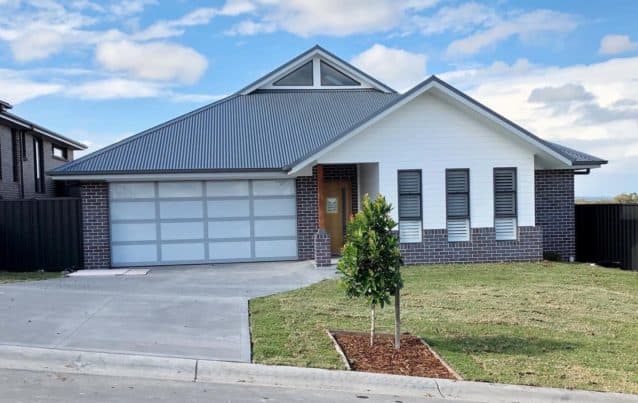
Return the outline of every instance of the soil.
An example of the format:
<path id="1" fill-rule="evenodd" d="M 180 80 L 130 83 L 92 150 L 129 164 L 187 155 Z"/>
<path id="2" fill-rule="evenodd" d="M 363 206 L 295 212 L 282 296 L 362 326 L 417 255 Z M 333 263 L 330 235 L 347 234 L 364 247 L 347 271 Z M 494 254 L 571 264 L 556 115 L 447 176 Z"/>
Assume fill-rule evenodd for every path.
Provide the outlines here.
<path id="1" fill-rule="evenodd" d="M 418 337 L 407 334 L 401 335 L 401 347 L 398 352 L 394 347 L 394 335 L 379 335 L 375 336 L 374 344 L 371 348 L 369 341 L 369 334 L 363 333 L 333 332 L 334 336 L 347 358 L 353 370 L 367 372 L 449 379 L 458 379 L 446 367 L 428 348 Z"/>

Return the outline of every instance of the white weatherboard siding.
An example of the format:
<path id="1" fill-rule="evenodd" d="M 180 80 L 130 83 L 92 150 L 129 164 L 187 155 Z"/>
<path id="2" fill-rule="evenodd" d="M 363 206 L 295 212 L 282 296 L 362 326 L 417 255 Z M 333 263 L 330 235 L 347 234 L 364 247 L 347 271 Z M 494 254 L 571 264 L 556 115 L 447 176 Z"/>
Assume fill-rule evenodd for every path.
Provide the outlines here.
<path id="1" fill-rule="evenodd" d="M 294 180 L 281 180 L 197 181 L 134 182 L 110 183 L 111 250 L 113 266 L 122 266 L 272 260 L 297 259 L 295 187 Z"/>
<path id="2" fill-rule="evenodd" d="M 446 229 L 445 169 L 456 168 L 470 168 L 470 203 L 471 227 L 494 227 L 493 180 L 493 167 L 516 167 L 518 174 L 518 226 L 534 226 L 534 153 L 528 144 L 470 112 L 453 105 L 429 92 L 418 97 L 398 110 L 348 140 L 322 156 L 318 162 L 324 164 L 350 163 L 379 161 L 379 191 L 396 207 L 397 203 L 397 171 L 401 169 L 422 169 L 423 225 L 426 229 Z M 397 219 L 397 211 L 395 207 L 393 214 Z"/>

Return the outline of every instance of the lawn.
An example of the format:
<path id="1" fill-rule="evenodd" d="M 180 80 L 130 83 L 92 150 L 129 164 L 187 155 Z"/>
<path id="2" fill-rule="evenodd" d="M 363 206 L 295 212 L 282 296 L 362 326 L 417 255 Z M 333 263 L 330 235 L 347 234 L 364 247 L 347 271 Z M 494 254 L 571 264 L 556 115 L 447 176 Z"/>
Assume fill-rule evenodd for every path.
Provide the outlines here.
<path id="1" fill-rule="evenodd" d="M 407 267 L 402 270 L 405 284 L 402 295 L 403 330 L 422 337 L 467 380 L 471 380 L 607 391 L 638 393 L 638 273 L 578 264 L 544 263 L 448 265 L 432 265 Z M 370 313 L 360 300 L 347 300 L 337 281 L 328 280 L 300 290 L 255 299 L 250 302 L 250 317 L 254 361 L 259 363 L 328 368 L 344 368 L 326 333 L 326 329 L 338 329 L 368 331 Z M 393 329 L 392 306 L 378 311 L 378 330 L 389 332 Z"/>
<path id="2" fill-rule="evenodd" d="M 61 277 L 62 274 L 58 272 L 12 272 L 0 271 L 0 284 L 24 281 L 44 280 L 49 279 Z"/>

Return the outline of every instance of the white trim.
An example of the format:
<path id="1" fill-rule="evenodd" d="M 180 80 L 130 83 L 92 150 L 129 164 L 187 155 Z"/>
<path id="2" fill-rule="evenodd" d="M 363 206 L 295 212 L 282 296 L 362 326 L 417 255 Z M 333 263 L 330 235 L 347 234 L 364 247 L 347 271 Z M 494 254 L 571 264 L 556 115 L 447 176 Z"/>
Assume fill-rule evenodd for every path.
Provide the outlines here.
<path id="1" fill-rule="evenodd" d="M 565 169 L 575 169 L 571 161 L 556 152 L 545 145 L 535 140 L 525 133 L 503 120 L 495 116 L 448 89 L 435 81 L 433 81 L 417 90 L 408 94 L 398 102 L 354 129 L 327 146 L 323 148 L 316 153 L 293 166 L 289 173 L 293 175 L 322 156 L 345 142 L 356 135 L 379 121 L 419 96 L 433 88 L 435 88 L 445 95 L 460 103 L 484 117 L 516 135 L 530 144 L 536 147 L 555 159 L 566 165 Z"/>
<path id="2" fill-rule="evenodd" d="M 215 173 L 169 173 L 163 174 L 159 173 L 155 174 L 123 174 L 119 175 L 115 174 L 97 175 L 62 175 L 48 174 L 55 180 L 68 180 L 117 182 L 138 181 L 162 181 L 185 180 L 224 180 L 247 179 L 290 179 L 291 176 L 284 172 L 276 171 L 278 172 L 237 172 Z"/>
<path id="3" fill-rule="evenodd" d="M 326 53 L 320 49 L 316 49 L 304 57 L 286 65 L 280 70 L 265 76 L 261 79 L 250 86 L 241 91 L 240 94 L 246 95 L 258 89 L 341 89 L 359 89 L 374 88 L 382 92 L 391 93 L 389 89 L 373 82 L 360 73 L 354 70 L 349 66 Z M 321 59 L 362 84 L 359 86 L 321 86 L 320 79 L 319 63 Z M 271 84 L 283 77 L 309 61 L 313 60 L 313 86 L 274 86 Z"/>

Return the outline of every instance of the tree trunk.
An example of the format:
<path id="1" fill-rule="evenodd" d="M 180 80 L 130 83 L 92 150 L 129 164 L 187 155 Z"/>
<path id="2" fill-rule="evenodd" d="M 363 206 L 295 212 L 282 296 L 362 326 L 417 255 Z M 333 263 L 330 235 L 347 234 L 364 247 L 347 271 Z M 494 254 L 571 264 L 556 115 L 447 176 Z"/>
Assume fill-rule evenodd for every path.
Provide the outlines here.
<path id="1" fill-rule="evenodd" d="M 372 347 L 374 343 L 375 329 L 375 306 L 374 303 L 371 307 L 371 319 L 370 338 L 370 346 Z"/>
<path id="2" fill-rule="evenodd" d="M 400 312 L 400 289 L 397 287 L 395 291 L 395 302 L 394 306 L 395 320 L 395 349 L 398 350 L 400 349 L 400 345 L 401 343 L 400 338 L 401 328 L 400 330 L 401 325 Z"/>

